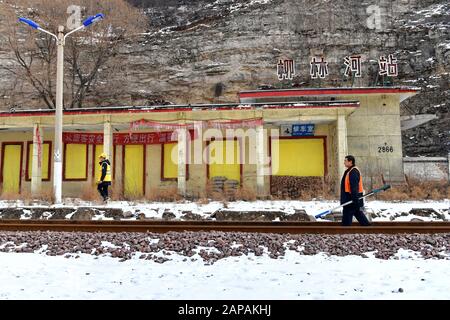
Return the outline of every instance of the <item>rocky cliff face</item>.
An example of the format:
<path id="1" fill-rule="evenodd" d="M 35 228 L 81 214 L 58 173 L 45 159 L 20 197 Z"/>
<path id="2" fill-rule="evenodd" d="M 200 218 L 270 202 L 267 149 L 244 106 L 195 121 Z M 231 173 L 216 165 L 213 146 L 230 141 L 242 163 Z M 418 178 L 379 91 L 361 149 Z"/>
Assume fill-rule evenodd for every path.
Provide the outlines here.
<path id="1" fill-rule="evenodd" d="M 101 73 L 96 90 L 91 93 L 91 105 L 141 105 L 168 101 L 176 103 L 236 102 L 238 91 L 266 85 L 277 87 L 362 86 L 381 84 L 381 79 L 377 79 L 377 60 L 380 55 L 394 54 L 399 64 L 399 76 L 386 85 L 413 85 L 423 88 L 420 94 L 404 102 L 401 112 L 405 115 L 425 113 L 437 114 L 439 118 L 427 124 L 404 132 L 404 154 L 409 156 L 422 155 L 446 155 L 450 150 L 450 4 L 443 0 L 379 0 L 375 1 L 341 0 L 168 0 L 163 1 L 130 0 L 133 4 L 144 8 L 150 22 L 147 32 L 130 40 L 120 51 L 121 71 L 117 76 L 111 77 L 106 67 Z M 343 77 L 343 57 L 359 53 L 362 57 L 362 78 L 352 81 Z M 329 76 L 324 80 L 311 79 L 309 74 L 310 58 L 315 55 L 323 55 L 328 62 Z M 276 74 L 277 59 L 295 59 L 297 74 L 292 81 L 279 81 Z M 0 92 L 5 92 L 1 104 L 8 108 L 7 75 L 1 74 Z M 26 96 L 28 88 L 24 85 L 22 96 Z M 112 92 L 109 88 L 121 88 Z"/>

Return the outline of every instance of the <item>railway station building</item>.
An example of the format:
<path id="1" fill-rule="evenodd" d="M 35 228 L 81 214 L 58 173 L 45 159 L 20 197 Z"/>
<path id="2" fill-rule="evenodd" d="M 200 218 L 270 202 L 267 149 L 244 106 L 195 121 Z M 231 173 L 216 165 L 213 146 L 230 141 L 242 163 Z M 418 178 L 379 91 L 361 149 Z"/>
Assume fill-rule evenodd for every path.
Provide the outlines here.
<path id="1" fill-rule="evenodd" d="M 253 190 L 259 197 L 266 197 L 272 192 L 271 185 L 274 176 L 315 177 L 338 183 L 344 170 L 343 161 L 346 154 L 354 155 L 365 179 L 366 190 L 375 178 L 381 177 L 392 183 L 404 181 L 400 117 L 400 103 L 417 93 L 417 89 L 404 87 L 383 87 L 351 88 L 294 89 L 243 91 L 238 94 L 239 101 L 234 104 L 175 105 L 132 107 L 113 107 L 63 110 L 63 155 L 63 191 L 63 197 L 79 197 L 83 190 L 94 188 L 99 174 L 98 155 L 105 151 L 112 163 L 113 185 L 121 190 L 126 198 L 146 198 L 156 189 L 176 188 L 180 194 L 196 197 L 203 195 L 210 180 L 219 177 L 236 182 L 240 186 Z M 18 194 L 25 192 L 36 194 L 53 189 L 54 125 L 54 109 L 0 112 L 0 193 Z"/>

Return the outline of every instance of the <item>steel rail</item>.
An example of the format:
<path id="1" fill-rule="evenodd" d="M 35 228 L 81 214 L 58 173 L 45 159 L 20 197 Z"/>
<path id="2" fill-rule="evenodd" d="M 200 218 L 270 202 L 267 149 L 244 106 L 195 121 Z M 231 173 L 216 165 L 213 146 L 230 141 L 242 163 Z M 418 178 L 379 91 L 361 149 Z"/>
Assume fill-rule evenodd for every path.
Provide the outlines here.
<path id="1" fill-rule="evenodd" d="M 265 222 L 243 221 L 175 221 L 153 220 L 120 220 L 83 221 L 71 220 L 18 220 L 0 220 L 0 230 L 7 231 L 57 231 L 80 232 L 151 232 L 158 233 L 191 231 L 196 232 L 203 231 L 208 232 L 213 231 L 234 232 L 276 233 L 305 234 L 346 234 L 366 233 L 378 234 L 415 233 L 450 233 L 450 222 L 375 222 L 371 226 L 365 227 L 354 224 L 349 227 L 343 227 L 337 222 Z"/>

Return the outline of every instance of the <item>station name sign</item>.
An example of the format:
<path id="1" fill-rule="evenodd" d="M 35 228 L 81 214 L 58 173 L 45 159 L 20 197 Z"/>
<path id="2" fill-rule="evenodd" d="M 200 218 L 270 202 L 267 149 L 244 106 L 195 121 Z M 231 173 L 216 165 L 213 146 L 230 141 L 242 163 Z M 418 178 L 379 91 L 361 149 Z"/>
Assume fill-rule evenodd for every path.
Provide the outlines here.
<path id="1" fill-rule="evenodd" d="M 398 64 L 396 59 L 392 53 L 387 56 L 380 56 L 378 60 L 378 74 L 381 76 L 398 77 Z M 343 58 L 344 76 L 348 77 L 352 76 L 357 78 L 362 77 L 362 55 L 350 55 Z M 316 78 L 325 79 L 329 74 L 328 61 L 322 56 L 313 56 L 310 61 L 310 75 L 312 79 L 318 79 Z M 284 79 L 288 80 L 292 80 L 296 74 L 296 70 L 295 61 L 292 59 L 280 59 L 276 65 L 277 69 L 276 73 L 280 81 Z"/>
<path id="2" fill-rule="evenodd" d="M 281 132 L 280 132 L 282 136 L 314 136 L 315 128 L 315 124 L 293 124 L 291 125 L 282 125 L 281 128 Z"/>

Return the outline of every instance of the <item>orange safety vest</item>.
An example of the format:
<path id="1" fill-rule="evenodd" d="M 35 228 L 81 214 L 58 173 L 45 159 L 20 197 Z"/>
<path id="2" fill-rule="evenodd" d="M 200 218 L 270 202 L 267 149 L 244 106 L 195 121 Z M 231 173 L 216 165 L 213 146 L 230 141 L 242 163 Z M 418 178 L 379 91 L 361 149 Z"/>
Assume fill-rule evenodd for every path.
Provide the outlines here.
<path id="1" fill-rule="evenodd" d="M 350 181 L 349 177 L 350 173 L 353 169 L 355 169 L 360 173 L 359 184 L 358 192 L 361 193 L 363 193 L 363 188 L 362 177 L 360 171 L 357 167 L 352 167 L 348 173 L 346 174 L 345 181 L 345 192 L 350 193 L 351 193 Z"/>

